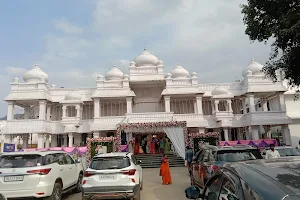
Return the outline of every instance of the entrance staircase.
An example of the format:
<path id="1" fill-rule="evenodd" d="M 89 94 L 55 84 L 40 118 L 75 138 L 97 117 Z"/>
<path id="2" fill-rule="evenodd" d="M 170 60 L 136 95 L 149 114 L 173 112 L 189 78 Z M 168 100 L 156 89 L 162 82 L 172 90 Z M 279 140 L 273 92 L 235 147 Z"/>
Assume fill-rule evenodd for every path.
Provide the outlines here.
<path id="1" fill-rule="evenodd" d="M 144 168 L 159 168 L 161 164 L 162 155 L 160 154 L 138 154 L 140 155 L 136 155 L 136 159 L 139 160 L 141 160 L 141 167 Z M 172 167 L 184 167 L 184 160 L 180 157 L 176 155 L 172 154 L 167 154 L 167 157 L 169 161 L 169 166 Z"/>

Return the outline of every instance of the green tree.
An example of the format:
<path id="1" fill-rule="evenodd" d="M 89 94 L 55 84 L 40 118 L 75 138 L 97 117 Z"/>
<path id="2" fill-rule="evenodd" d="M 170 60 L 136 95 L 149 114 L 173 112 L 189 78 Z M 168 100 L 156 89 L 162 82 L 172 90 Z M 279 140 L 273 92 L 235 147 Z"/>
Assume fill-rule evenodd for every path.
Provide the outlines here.
<path id="1" fill-rule="evenodd" d="M 246 4 L 241 5 L 244 16 L 243 20 L 246 27 L 245 33 L 248 35 L 251 41 L 267 42 L 270 38 L 274 41 L 271 46 L 271 52 L 270 57 L 263 70 L 270 77 L 275 81 L 277 80 L 276 75 L 276 70 L 282 71 L 285 79 L 287 79 L 291 86 L 300 86 L 300 0 L 247 0 Z"/>

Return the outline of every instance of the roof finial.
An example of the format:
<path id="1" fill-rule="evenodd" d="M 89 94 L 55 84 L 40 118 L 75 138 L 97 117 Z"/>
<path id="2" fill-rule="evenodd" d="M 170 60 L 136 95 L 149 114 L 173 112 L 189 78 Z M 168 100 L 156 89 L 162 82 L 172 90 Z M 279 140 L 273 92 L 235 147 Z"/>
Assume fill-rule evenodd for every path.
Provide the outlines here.
<path id="1" fill-rule="evenodd" d="M 147 49 L 146 46 L 147 44 L 145 42 L 144 51 L 148 50 Z"/>
<path id="2" fill-rule="evenodd" d="M 179 62 L 177 62 L 177 66 L 179 66 Z"/>
<path id="3" fill-rule="evenodd" d="M 34 67 L 34 68 L 38 68 L 38 64 L 36 63 Z"/>
<path id="4" fill-rule="evenodd" d="M 252 56 L 251 61 L 254 62 L 254 58 Z"/>

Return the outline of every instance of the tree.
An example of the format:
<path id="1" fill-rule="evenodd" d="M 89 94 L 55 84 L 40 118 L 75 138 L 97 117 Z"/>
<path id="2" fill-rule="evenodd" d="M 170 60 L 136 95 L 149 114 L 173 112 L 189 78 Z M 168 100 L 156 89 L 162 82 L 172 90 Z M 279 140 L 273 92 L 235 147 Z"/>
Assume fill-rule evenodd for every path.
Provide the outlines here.
<path id="1" fill-rule="evenodd" d="M 244 15 L 243 21 L 246 26 L 245 32 L 249 37 L 251 41 L 267 42 L 270 38 L 275 39 L 271 46 L 271 50 L 270 57 L 263 69 L 267 76 L 271 77 L 275 81 L 277 82 L 276 71 L 282 71 L 285 79 L 288 80 L 289 85 L 299 87 L 300 85 L 300 0 L 247 0 L 247 4 L 241 5 L 242 11 Z"/>

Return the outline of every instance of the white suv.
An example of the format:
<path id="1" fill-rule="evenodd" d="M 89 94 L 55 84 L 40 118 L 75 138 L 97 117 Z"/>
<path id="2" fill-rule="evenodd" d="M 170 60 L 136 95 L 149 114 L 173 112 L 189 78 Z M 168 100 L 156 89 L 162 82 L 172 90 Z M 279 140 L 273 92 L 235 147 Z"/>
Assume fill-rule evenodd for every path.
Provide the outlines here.
<path id="1" fill-rule="evenodd" d="M 62 151 L 35 151 L 33 152 L 21 152 L 5 153 L 1 155 L 0 168 L 0 194 L 3 194 L 7 198 L 20 198 L 24 197 L 35 198 L 43 198 L 49 200 L 61 200 L 62 196 L 62 193 L 74 190 L 77 192 L 81 192 L 81 186 L 83 174 L 82 164 L 78 161 L 75 162 L 70 155 Z"/>
<path id="2" fill-rule="evenodd" d="M 142 169 L 140 165 L 140 161 L 137 161 L 135 157 L 132 153 L 123 153 L 110 153 L 102 154 L 95 156 L 92 160 L 88 169 L 84 173 L 82 185 L 82 200 L 99 199 L 111 199 L 109 198 L 118 199 L 133 199 L 140 200 L 140 191 L 143 186 L 143 176 Z"/>

